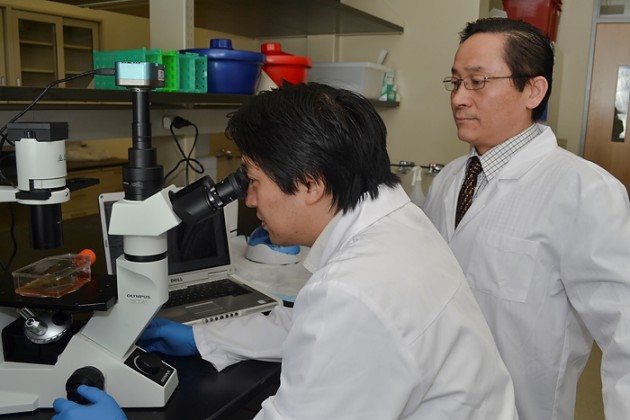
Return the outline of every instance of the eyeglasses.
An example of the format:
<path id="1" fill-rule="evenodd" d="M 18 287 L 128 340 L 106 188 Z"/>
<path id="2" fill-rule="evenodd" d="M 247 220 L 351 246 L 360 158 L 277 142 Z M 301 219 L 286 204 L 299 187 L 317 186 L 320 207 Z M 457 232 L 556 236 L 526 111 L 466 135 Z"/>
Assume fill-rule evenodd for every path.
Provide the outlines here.
<path id="1" fill-rule="evenodd" d="M 463 82 L 464 87 L 468 90 L 479 90 L 485 88 L 486 81 L 490 80 L 505 79 L 510 79 L 527 77 L 529 76 L 517 76 L 513 75 L 507 76 L 491 76 L 475 75 L 471 75 L 464 78 L 450 77 L 444 78 L 442 82 L 444 86 L 447 91 L 456 91 Z"/>

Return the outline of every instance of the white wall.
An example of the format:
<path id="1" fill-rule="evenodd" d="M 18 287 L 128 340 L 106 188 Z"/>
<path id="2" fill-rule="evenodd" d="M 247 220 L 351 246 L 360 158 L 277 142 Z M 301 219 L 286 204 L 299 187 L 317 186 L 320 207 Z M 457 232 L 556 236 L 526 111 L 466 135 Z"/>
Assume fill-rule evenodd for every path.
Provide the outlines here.
<path id="1" fill-rule="evenodd" d="M 467 151 L 467 147 L 457 140 L 454 125 L 451 117 L 448 94 L 441 85 L 442 78 L 450 74 L 452 59 L 458 44 L 458 33 L 468 21 L 485 15 L 491 7 L 501 7 L 498 1 L 442 0 L 433 2 L 408 0 L 372 0 L 373 10 L 379 9 L 375 4 L 380 4 L 381 16 L 388 18 L 404 26 L 404 34 L 399 36 L 341 37 L 340 46 L 340 61 L 356 61 L 373 60 L 383 47 L 390 51 L 386 64 L 397 69 L 397 81 L 402 98 L 400 108 L 381 112 L 390 132 L 389 145 L 390 155 L 393 161 L 410 160 L 423 164 L 430 161 L 444 163 Z M 582 120 L 585 116 L 584 103 L 587 90 L 591 30 L 595 0 L 573 0 L 563 2 L 556 42 L 558 54 L 549 118 L 549 123 L 562 141 L 566 141 L 566 149 L 579 154 L 582 135 Z M 346 0 L 345 2 L 360 8 L 367 0 Z"/>
<path id="2" fill-rule="evenodd" d="M 466 145 L 457 140 L 449 105 L 449 94 L 442 88 L 441 79 L 449 74 L 453 56 L 458 44 L 458 33 L 467 22 L 475 19 L 500 3 L 495 0 L 346 0 L 343 2 L 404 26 L 404 34 L 367 36 L 329 36 L 273 40 L 282 42 L 285 51 L 298 55 L 309 55 L 313 57 L 332 57 L 338 61 L 374 61 L 382 49 L 387 49 L 389 54 L 385 64 L 397 69 L 396 79 L 402 99 L 399 107 L 379 109 L 389 129 L 389 150 L 392 161 L 410 160 L 420 164 L 431 162 L 445 163 L 468 150 Z M 566 139 L 568 150 L 579 153 L 586 91 L 593 7 L 594 0 L 571 0 L 563 3 L 556 45 L 560 53 L 555 75 L 553 98 L 554 109 L 550 110 L 549 122 L 561 139 Z M 148 44 L 149 26 L 145 18 L 123 17 L 123 27 L 104 19 L 101 40 L 105 49 L 137 48 Z M 260 43 L 270 41 L 266 39 L 255 40 L 196 29 L 195 34 L 195 47 L 206 47 L 210 38 L 222 36 L 232 38 L 236 49 L 258 50 Z M 225 113 L 208 113 L 200 117 L 195 114 L 196 124 L 201 117 L 209 128 L 223 126 Z M 18 6 L 51 4 L 40 0 L 0 0 Z M 89 138 L 87 131 L 91 126 L 71 128 L 72 132 Z M 135 35 L 132 40 L 125 35 L 117 37 L 115 33 L 129 33 L 132 27 Z M 80 14 L 83 18 L 96 15 L 83 10 Z M 102 17 L 109 13 L 91 11 Z M 63 6 L 63 13 L 68 12 L 68 6 Z M 128 126 L 126 122 L 122 126 L 125 131 Z M 32 117 L 45 118 L 44 114 Z M 94 133 L 102 138 L 103 133 Z"/>
<path id="3" fill-rule="evenodd" d="M 346 3 L 404 26 L 404 33 L 400 35 L 356 36 L 341 36 L 335 41 L 337 61 L 374 61 L 382 48 L 390 52 L 385 64 L 397 70 L 396 79 L 402 99 L 399 108 L 380 110 L 389 130 L 389 150 L 392 161 L 409 160 L 422 164 L 433 162 L 445 163 L 467 151 L 467 146 L 458 140 L 450 111 L 449 96 L 440 83 L 443 77 L 449 75 L 453 57 L 458 45 L 458 33 L 468 21 L 484 16 L 493 7 L 501 7 L 501 1 L 445 0 L 436 1 L 400 0 L 345 0 Z M 595 0 L 575 0 L 563 3 L 556 43 L 558 55 L 548 121 L 568 150 L 579 154 L 582 135 L 582 120 L 584 116 L 584 104 L 588 81 L 589 53 L 593 13 Z M 425 191 L 429 180 L 424 176 Z M 295 46 L 284 39 L 290 49 Z M 408 187 L 409 175 L 403 179 Z"/>
<path id="4" fill-rule="evenodd" d="M 390 156 L 393 162 L 405 160 L 423 164 L 434 162 L 444 163 L 467 151 L 467 146 L 457 140 L 449 103 L 449 95 L 440 81 L 450 74 L 453 56 L 458 45 L 458 33 L 466 22 L 479 18 L 479 1 L 463 0 L 442 0 L 433 2 L 410 0 L 379 2 L 389 9 L 389 14 L 397 16 L 404 28 L 403 35 L 375 36 L 346 36 L 341 39 L 340 61 L 374 61 L 382 48 L 389 51 L 386 65 L 396 69 L 396 79 L 401 97 L 400 107 L 392 109 L 385 109 L 381 113 L 388 127 Z M 354 1 L 355 6 L 359 7 L 362 1 Z"/>
<path id="5" fill-rule="evenodd" d="M 450 75 L 452 60 L 458 44 L 458 33 L 466 22 L 479 18 L 480 8 L 488 10 L 488 2 L 476 0 L 446 0 L 434 1 L 402 0 L 346 0 L 345 3 L 405 27 L 403 34 L 340 36 L 318 36 L 315 43 L 310 39 L 280 39 L 284 50 L 296 55 L 306 55 L 317 58 L 313 61 L 375 62 L 382 49 L 389 51 L 385 65 L 396 69 L 396 83 L 402 99 L 398 108 L 378 108 L 388 128 L 388 147 L 392 163 L 404 160 L 423 165 L 433 162 L 445 163 L 467 151 L 467 146 L 457 139 L 449 104 L 449 95 L 441 83 L 443 77 Z M 411 176 L 403 175 L 403 183 L 406 188 L 410 187 Z M 431 177 L 424 176 L 423 183 L 426 190 Z"/>

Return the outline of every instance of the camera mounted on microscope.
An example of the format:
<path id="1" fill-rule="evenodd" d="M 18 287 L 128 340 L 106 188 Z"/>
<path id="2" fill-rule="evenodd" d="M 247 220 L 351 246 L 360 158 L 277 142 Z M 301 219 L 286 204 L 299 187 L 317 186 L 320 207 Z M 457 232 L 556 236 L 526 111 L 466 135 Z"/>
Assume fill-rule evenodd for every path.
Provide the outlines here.
<path id="1" fill-rule="evenodd" d="M 145 62 L 116 62 L 116 85 L 132 88 L 145 89 L 152 89 L 164 86 L 165 77 L 164 66 L 153 63 Z"/>

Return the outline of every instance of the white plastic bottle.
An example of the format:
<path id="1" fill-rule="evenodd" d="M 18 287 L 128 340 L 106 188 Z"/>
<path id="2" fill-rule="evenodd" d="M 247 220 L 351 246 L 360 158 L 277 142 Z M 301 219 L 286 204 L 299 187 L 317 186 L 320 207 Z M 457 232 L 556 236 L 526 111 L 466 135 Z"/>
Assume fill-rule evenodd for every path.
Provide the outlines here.
<path id="1" fill-rule="evenodd" d="M 419 166 L 414 166 L 412 169 L 412 174 L 411 187 L 410 200 L 419 207 L 422 208 L 426 199 L 422 190 L 422 168 Z"/>

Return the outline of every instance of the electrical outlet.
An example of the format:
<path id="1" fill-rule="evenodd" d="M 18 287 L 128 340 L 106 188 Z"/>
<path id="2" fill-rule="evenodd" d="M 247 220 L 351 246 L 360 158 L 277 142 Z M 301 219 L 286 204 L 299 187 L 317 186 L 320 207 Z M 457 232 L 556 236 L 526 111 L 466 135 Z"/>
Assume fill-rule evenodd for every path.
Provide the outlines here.
<path id="1" fill-rule="evenodd" d="M 162 122 L 163 128 L 168 129 L 170 129 L 171 125 L 172 122 L 175 117 L 176 116 L 168 115 L 163 115 L 162 120 Z"/>

